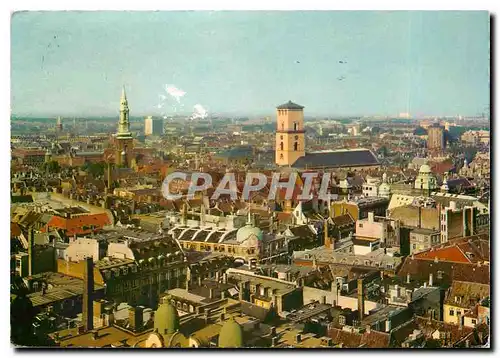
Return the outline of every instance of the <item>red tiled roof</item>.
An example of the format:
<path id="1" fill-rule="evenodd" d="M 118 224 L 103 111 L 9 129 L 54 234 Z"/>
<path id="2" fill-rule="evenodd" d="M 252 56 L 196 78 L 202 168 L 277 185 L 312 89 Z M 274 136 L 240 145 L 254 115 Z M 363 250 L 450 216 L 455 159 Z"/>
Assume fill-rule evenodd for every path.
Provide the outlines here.
<path id="1" fill-rule="evenodd" d="M 61 229 L 66 231 L 66 235 L 70 236 L 77 234 L 89 234 L 93 231 L 101 229 L 105 226 L 111 224 L 110 219 L 106 213 L 101 213 L 99 214 L 93 214 L 78 216 L 71 218 L 66 218 L 59 216 L 54 215 L 49 221 L 47 226 L 50 228 L 56 228 Z M 45 232 L 46 227 L 42 228 L 42 232 Z M 91 229 L 90 226 L 95 226 L 94 230 Z M 82 228 L 85 226 L 89 228 L 86 229 Z"/>
<path id="2" fill-rule="evenodd" d="M 462 250 L 455 246 L 451 246 L 453 247 L 449 247 L 438 249 L 430 250 L 415 254 L 415 259 L 428 259 L 433 260 L 437 258 L 441 261 L 445 261 L 461 263 L 472 263 Z"/>
<path id="3" fill-rule="evenodd" d="M 21 234 L 21 230 L 18 224 L 16 223 L 11 222 L 10 227 L 11 233 L 11 237 L 16 237 L 20 235 Z"/>

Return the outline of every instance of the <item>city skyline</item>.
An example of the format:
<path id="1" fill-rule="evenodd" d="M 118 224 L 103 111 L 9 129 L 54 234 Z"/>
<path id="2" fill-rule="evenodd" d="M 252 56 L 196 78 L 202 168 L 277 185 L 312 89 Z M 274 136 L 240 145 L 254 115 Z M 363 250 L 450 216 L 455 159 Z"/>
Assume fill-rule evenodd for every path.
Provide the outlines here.
<path id="1" fill-rule="evenodd" d="M 489 105 L 489 14 L 485 12 L 375 12 L 371 11 L 279 12 L 219 12 L 20 12 L 12 16 L 11 52 L 11 110 L 14 115 L 76 115 L 117 115 L 121 86 L 126 85 L 132 116 L 155 115 L 195 114 L 205 110 L 210 114 L 236 114 L 257 115 L 272 114 L 275 106 L 290 100 L 304 105 L 307 115 L 395 115 L 408 112 L 412 116 L 461 114 L 471 116 L 486 112 Z"/>

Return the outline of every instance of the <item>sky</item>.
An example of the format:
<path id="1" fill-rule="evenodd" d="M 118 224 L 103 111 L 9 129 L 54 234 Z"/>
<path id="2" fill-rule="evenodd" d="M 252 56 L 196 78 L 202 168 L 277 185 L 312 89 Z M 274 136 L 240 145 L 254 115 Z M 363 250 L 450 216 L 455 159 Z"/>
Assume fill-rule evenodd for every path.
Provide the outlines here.
<path id="1" fill-rule="evenodd" d="M 69 12 L 18 12 L 11 17 L 11 111 L 16 116 L 72 116 L 117 115 L 122 85 L 126 89 L 131 116 L 190 114 L 201 108 L 214 115 L 274 115 L 275 107 L 289 100 L 305 106 L 305 115 L 383 115 L 393 116 L 409 112 L 412 116 L 435 115 L 477 115 L 488 110 L 489 102 L 489 13 L 479 11 L 380 12 L 368 11 L 317 11 L 231 12 L 227 11 L 145 12 Z"/>

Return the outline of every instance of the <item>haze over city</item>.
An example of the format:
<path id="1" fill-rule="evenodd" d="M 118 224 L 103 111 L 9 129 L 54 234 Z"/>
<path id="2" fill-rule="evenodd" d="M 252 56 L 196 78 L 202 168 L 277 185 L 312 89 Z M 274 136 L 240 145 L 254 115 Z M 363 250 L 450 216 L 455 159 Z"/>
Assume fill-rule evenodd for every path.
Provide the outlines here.
<path id="1" fill-rule="evenodd" d="M 124 84 L 126 89 L 132 116 L 152 115 L 193 114 L 196 104 L 211 114 L 271 115 L 275 105 L 290 99 L 304 105 L 308 115 L 395 115 L 409 112 L 412 116 L 433 115 L 477 115 L 486 111 L 485 98 L 489 98 L 489 29 L 487 12 L 220 12 L 146 12 L 142 13 L 112 12 L 18 12 L 12 18 L 11 72 L 12 90 L 11 110 L 14 115 L 39 116 L 66 116 L 117 115 L 117 99 Z M 167 91 L 168 86 L 182 92 L 177 98 Z"/>

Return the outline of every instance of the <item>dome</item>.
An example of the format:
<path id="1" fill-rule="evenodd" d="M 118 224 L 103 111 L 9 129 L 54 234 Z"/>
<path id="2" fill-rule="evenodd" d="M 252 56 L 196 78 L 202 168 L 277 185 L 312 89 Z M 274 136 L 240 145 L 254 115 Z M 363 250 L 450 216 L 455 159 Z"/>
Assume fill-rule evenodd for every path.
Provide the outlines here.
<path id="1" fill-rule="evenodd" d="M 229 320 L 224 323 L 220 331 L 218 341 L 218 348 L 239 348 L 243 347 L 243 331 L 241 326 L 231 317 Z"/>
<path id="2" fill-rule="evenodd" d="M 420 167 L 419 172 L 420 174 L 425 173 L 431 173 L 431 170 L 429 166 L 430 165 L 424 164 Z"/>
<path id="3" fill-rule="evenodd" d="M 252 225 L 253 224 L 248 224 L 245 226 L 240 228 L 237 232 L 236 239 L 238 242 L 242 242 L 248 239 L 251 235 L 255 235 L 256 236 L 258 240 L 262 240 L 262 238 L 263 234 L 261 229 Z"/>
<path id="4" fill-rule="evenodd" d="M 154 321 L 154 327 L 159 334 L 172 334 L 176 332 L 179 328 L 179 318 L 178 313 L 175 307 L 169 302 L 160 305 L 155 314 Z"/>

